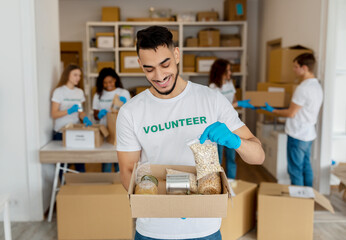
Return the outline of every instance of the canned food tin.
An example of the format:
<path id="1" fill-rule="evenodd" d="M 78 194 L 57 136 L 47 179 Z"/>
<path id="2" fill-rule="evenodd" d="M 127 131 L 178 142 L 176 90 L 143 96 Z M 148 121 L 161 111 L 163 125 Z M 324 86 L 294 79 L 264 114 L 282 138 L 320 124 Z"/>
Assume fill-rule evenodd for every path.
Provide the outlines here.
<path id="1" fill-rule="evenodd" d="M 167 194 L 189 194 L 190 192 L 190 183 L 189 174 L 167 174 L 166 177 L 166 190 Z"/>

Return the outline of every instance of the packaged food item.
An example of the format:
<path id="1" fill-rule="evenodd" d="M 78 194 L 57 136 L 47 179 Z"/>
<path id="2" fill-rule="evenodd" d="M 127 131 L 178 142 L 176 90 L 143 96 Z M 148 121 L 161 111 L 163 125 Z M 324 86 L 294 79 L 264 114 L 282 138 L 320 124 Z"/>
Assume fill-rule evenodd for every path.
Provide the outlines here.
<path id="1" fill-rule="evenodd" d="M 135 190 L 135 194 L 158 194 L 158 182 L 157 178 L 151 175 L 144 175 L 141 180 L 136 186 Z"/>
<path id="2" fill-rule="evenodd" d="M 194 155 L 195 161 L 196 162 L 197 180 L 198 180 L 204 177 L 209 174 L 223 171 L 220 165 L 219 161 L 217 148 L 217 144 L 212 142 L 208 140 L 203 144 L 200 144 L 199 140 L 195 138 L 195 140 L 190 141 L 187 143 L 191 149 Z"/>
<path id="3" fill-rule="evenodd" d="M 207 195 L 214 194 L 221 194 L 222 190 L 221 180 L 220 173 L 218 172 L 214 172 L 198 180 L 198 193 L 201 194 Z"/>
<path id="4" fill-rule="evenodd" d="M 116 112 L 114 111 L 118 111 L 123 104 L 124 104 L 120 99 L 119 95 L 115 94 L 117 95 L 114 95 L 111 107 L 111 111 Z"/>
<path id="5" fill-rule="evenodd" d="M 143 176 L 147 175 L 151 175 L 150 163 L 148 162 L 139 162 L 135 173 L 136 173 L 136 184 L 140 183 L 143 177 Z"/>
<path id="6" fill-rule="evenodd" d="M 197 179 L 195 174 L 191 173 L 187 173 L 185 172 L 172 169 L 166 169 L 167 175 L 185 174 L 188 174 L 189 178 L 190 186 L 190 193 L 194 193 L 196 194 L 198 190 L 197 189 Z"/>
<path id="7" fill-rule="evenodd" d="M 166 193 L 169 194 L 177 194 L 175 195 L 184 194 L 190 194 L 190 183 L 189 174 L 187 173 L 182 173 L 178 174 L 167 174 L 166 177 Z"/>

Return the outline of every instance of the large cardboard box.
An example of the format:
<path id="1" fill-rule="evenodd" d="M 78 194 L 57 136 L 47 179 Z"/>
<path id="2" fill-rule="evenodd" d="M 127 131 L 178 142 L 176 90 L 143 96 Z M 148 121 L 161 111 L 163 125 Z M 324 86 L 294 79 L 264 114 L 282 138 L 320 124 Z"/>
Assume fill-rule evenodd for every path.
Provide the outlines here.
<path id="1" fill-rule="evenodd" d="M 196 57 L 196 72 L 204 73 L 208 73 L 210 70 L 212 65 L 217 58 L 217 57 L 208 56 L 202 57 L 202 56 L 200 57 Z"/>
<path id="2" fill-rule="evenodd" d="M 232 187 L 235 194 L 232 198 L 228 200 L 228 204 L 227 217 L 222 219 L 221 229 L 221 234 L 223 239 L 229 240 L 233 240 L 237 239 L 245 234 L 250 230 L 255 227 L 256 211 L 257 188 L 257 184 L 252 183 L 239 180 L 236 180 Z"/>
<path id="3" fill-rule="evenodd" d="M 267 102 L 270 106 L 283 108 L 284 107 L 288 107 L 289 103 L 289 101 L 285 93 L 286 92 L 276 92 L 256 91 L 246 91 L 245 94 L 244 99 L 251 99 L 250 103 L 254 106 L 257 107 L 265 106 L 265 102 Z"/>
<path id="4" fill-rule="evenodd" d="M 119 173 L 85 173 L 75 174 L 69 173 L 65 175 L 66 184 L 62 186 L 57 196 L 57 227 L 59 240 L 86 239 L 90 240 L 101 239 L 132 239 L 133 231 L 133 223 L 132 219 L 126 191 L 120 182 L 120 177 Z"/>
<path id="5" fill-rule="evenodd" d="M 284 92 L 292 96 L 296 88 L 299 84 L 293 83 L 281 83 L 263 82 L 259 82 L 257 85 L 257 90 L 260 91 L 279 92 Z"/>
<path id="6" fill-rule="evenodd" d="M 116 145 L 116 122 L 118 114 L 118 111 L 114 111 L 112 112 L 108 112 L 106 118 L 107 116 L 107 126 L 109 133 L 109 135 L 107 139 L 107 142 L 113 145 Z"/>
<path id="7" fill-rule="evenodd" d="M 247 18 L 247 0 L 225 0 L 224 3 L 224 20 L 229 21 L 245 21 Z"/>
<path id="8" fill-rule="evenodd" d="M 102 21 L 120 21 L 120 8 L 118 7 L 103 7 L 102 10 Z"/>
<path id="9" fill-rule="evenodd" d="M 97 69 L 98 73 L 104 68 L 111 68 L 115 69 L 115 62 L 113 61 L 109 62 L 97 62 Z"/>
<path id="10" fill-rule="evenodd" d="M 94 124 L 86 128 L 84 124 L 68 124 L 61 129 L 63 134 L 63 147 L 80 148 L 96 148 L 102 146 L 104 137 L 108 137 L 109 133 L 106 127 L 100 124 Z"/>
<path id="11" fill-rule="evenodd" d="M 96 33 L 96 46 L 97 48 L 101 48 L 105 49 L 114 48 L 115 44 L 115 37 L 114 33 L 110 32 L 98 32 L 100 33 Z"/>
<path id="12" fill-rule="evenodd" d="M 258 195 L 258 214 L 257 237 L 258 240 L 290 240 L 294 239 L 307 240 L 313 240 L 313 234 L 314 206 L 315 201 L 330 212 L 334 213 L 334 210 L 329 200 L 312 188 L 302 187 L 296 186 L 282 185 L 274 183 L 261 183 Z M 293 197 L 293 192 L 298 196 L 302 197 Z M 312 194 L 314 197 L 308 197 Z"/>
<path id="13" fill-rule="evenodd" d="M 171 165 L 151 165 L 151 173 L 159 180 L 158 191 L 158 195 L 150 195 L 134 194 L 135 188 L 135 180 L 136 164 L 132 174 L 128 192 L 130 201 L 132 216 L 134 218 L 144 217 L 167 218 L 178 218 L 182 217 L 191 218 L 206 218 L 227 217 L 227 210 L 228 198 L 230 195 L 230 187 L 224 172 L 221 172 L 222 188 L 222 194 L 206 195 L 166 195 L 166 168 L 168 168 L 187 172 L 196 173 L 196 170 L 194 166 Z"/>
<path id="14" fill-rule="evenodd" d="M 218 12 L 214 11 L 209 11 L 207 12 L 198 12 L 197 15 L 197 21 L 217 21 L 219 20 L 219 16 Z"/>
<path id="15" fill-rule="evenodd" d="M 304 53 L 312 53 L 312 50 L 306 48 L 299 45 L 295 46 L 275 49 L 270 52 L 269 67 L 268 80 L 269 82 L 284 83 L 298 83 L 298 79 L 297 79 L 293 70 L 293 62 L 294 58 Z"/>
<path id="16" fill-rule="evenodd" d="M 134 51 L 121 51 L 120 54 L 120 64 L 121 62 L 120 68 L 120 72 L 123 73 L 143 73 L 143 72 L 138 62 L 138 57 L 136 52 Z"/>
<path id="17" fill-rule="evenodd" d="M 220 45 L 220 30 L 212 28 L 208 28 L 210 29 L 206 29 L 199 31 L 198 36 L 199 43 L 199 47 L 219 47 Z"/>

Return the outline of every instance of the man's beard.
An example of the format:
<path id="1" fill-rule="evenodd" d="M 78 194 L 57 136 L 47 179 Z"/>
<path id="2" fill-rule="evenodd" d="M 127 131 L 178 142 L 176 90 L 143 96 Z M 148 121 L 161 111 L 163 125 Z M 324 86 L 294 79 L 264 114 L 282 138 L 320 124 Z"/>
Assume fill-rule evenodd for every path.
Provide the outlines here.
<path id="1" fill-rule="evenodd" d="M 178 76 L 179 76 L 179 65 L 177 65 L 177 71 L 174 81 L 172 88 L 170 90 L 166 92 L 162 92 L 155 88 L 155 87 L 149 80 L 149 82 L 156 91 L 158 93 L 162 95 L 169 95 L 175 88 Z"/>

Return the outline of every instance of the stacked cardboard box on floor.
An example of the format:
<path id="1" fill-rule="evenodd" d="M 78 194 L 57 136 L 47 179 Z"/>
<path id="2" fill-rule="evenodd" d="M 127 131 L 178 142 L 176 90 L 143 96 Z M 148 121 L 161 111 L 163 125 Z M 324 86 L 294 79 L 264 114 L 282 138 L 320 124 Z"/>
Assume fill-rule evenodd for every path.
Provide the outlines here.
<path id="1" fill-rule="evenodd" d="M 307 187 L 283 185 L 272 183 L 261 183 L 260 186 L 258 196 L 258 211 L 257 240 L 272 240 L 313 239 L 314 204 L 315 202 L 334 214 L 334 210 L 329 200 L 314 189 Z"/>
<path id="2" fill-rule="evenodd" d="M 120 182 L 120 175 L 117 173 L 87 173 L 73 174 L 69 173 L 65 174 L 66 184 L 62 186 L 57 196 L 57 228 L 59 240 L 86 239 L 132 239 L 133 231 L 133 223 L 130 208 L 126 191 Z"/>
<path id="3" fill-rule="evenodd" d="M 273 107 L 283 108 L 287 108 L 289 105 L 294 92 L 299 83 L 298 80 L 293 71 L 293 60 L 301 54 L 306 53 L 312 53 L 312 50 L 311 50 L 299 45 L 295 46 L 275 49 L 270 52 L 268 79 L 267 82 L 258 83 L 257 87 L 257 91 L 247 92 L 246 93 L 245 99 L 251 99 L 251 104 L 257 107 L 264 106 L 266 102 Z M 257 111 L 260 113 L 267 113 L 262 111 Z"/>

